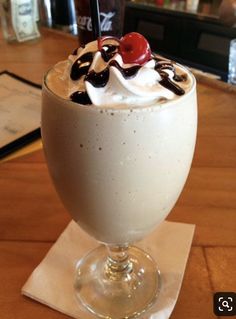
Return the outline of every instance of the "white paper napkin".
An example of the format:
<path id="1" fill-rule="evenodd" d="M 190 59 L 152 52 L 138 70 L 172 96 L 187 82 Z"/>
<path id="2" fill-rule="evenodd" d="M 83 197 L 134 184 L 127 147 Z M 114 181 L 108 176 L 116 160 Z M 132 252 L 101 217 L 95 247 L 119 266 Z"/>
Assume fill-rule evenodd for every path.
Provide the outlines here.
<path id="1" fill-rule="evenodd" d="M 90 319 L 95 317 L 84 310 L 75 297 L 73 287 L 76 262 L 81 258 L 90 250 L 97 246 L 97 242 L 80 229 L 76 223 L 71 221 L 67 227 L 49 251 L 45 257 L 28 279 L 22 289 L 23 294 L 74 318 L 85 319 Z M 164 221 L 154 232 L 136 245 L 150 254 L 155 260 L 161 272 L 162 282 L 162 288 L 157 302 L 143 318 L 160 319 L 165 319 L 169 318 L 177 300 L 181 285 L 188 256 L 190 249 L 194 231 L 194 225 L 170 222 Z"/>

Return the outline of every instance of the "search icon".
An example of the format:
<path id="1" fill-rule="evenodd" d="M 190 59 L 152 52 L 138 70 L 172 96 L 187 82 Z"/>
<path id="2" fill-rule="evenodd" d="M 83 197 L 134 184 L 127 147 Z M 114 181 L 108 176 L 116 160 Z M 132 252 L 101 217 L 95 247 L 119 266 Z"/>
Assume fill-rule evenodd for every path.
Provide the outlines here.
<path id="1" fill-rule="evenodd" d="M 228 301 L 225 300 L 222 302 L 222 306 L 226 308 L 230 308 L 229 305 Z"/>
<path id="2" fill-rule="evenodd" d="M 235 316 L 236 314 L 236 293 L 234 292 L 216 292 L 214 295 L 214 301 L 213 305 L 214 313 L 216 316 Z"/>

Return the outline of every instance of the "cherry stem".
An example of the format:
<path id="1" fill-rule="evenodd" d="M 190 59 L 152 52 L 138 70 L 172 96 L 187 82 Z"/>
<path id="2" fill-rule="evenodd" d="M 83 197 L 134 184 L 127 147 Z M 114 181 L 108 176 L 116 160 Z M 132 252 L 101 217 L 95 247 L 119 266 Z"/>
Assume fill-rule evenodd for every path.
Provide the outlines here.
<path id="1" fill-rule="evenodd" d="M 101 51 L 102 49 L 103 42 L 110 39 L 115 41 L 119 43 L 120 45 L 120 39 L 116 37 L 112 36 L 102 36 L 104 37 L 100 37 L 97 39 L 98 45 L 98 50 Z"/>

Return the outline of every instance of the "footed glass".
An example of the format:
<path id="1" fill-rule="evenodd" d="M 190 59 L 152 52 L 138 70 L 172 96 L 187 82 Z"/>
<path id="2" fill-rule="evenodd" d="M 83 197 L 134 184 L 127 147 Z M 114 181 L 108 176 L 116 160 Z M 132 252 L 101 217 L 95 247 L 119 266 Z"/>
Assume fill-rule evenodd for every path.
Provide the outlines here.
<path id="1" fill-rule="evenodd" d="M 78 261 L 75 278 L 75 293 L 79 302 L 89 311 L 99 317 L 116 319 L 137 317 L 151 307 L 161 291 L 160 273 L 154 260 L 145 252 L 132 244 L 142 239 L 164 220 L 174 205 L 183 188 L 191 165 L 195 144 L 197 124 L 196 80 L 192 79 L 193 85 L 189 92 L 177 99 L 148 107 L 108 108 L 81 105 L 59 97 L 49 90 L 45 81 L 43 88 L 42 123 L 42 137 L 48 168 L 56 189 L 62 201 L 74 220 L 90 235 L 94 237 L 100 244 L 97 248 L 87 254 L 83 259 Z"/>

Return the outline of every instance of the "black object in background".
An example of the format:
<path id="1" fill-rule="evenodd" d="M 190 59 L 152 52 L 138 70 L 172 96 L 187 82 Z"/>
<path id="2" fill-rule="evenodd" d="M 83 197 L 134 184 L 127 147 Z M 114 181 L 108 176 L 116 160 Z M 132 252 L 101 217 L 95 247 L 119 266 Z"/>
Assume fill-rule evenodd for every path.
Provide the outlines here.
<path id="1" fill-rule="evenodd" d="M 173 10 L 161 7 L 127 1 L 126 5 L 124 33 L 135 31 L 142 33 L 148 40 L 153 51 L 168 58 L 191 67 L 220 76 L 222 80 L 227 81 L 228 75 L 228 61 L 230 41 L 236 37 L 236 28 L 225 27 L 217 17 L 183 11 Z"/>
<path id="2" fill-rule="evenodd" d="M 58 28 L 65 31 L 70 32 L 74 34 L 77 34 L 77 29 L 76 14 L 74 0 L 51 0 L 51 4 L 52 22 L 53 27 Z"/>

